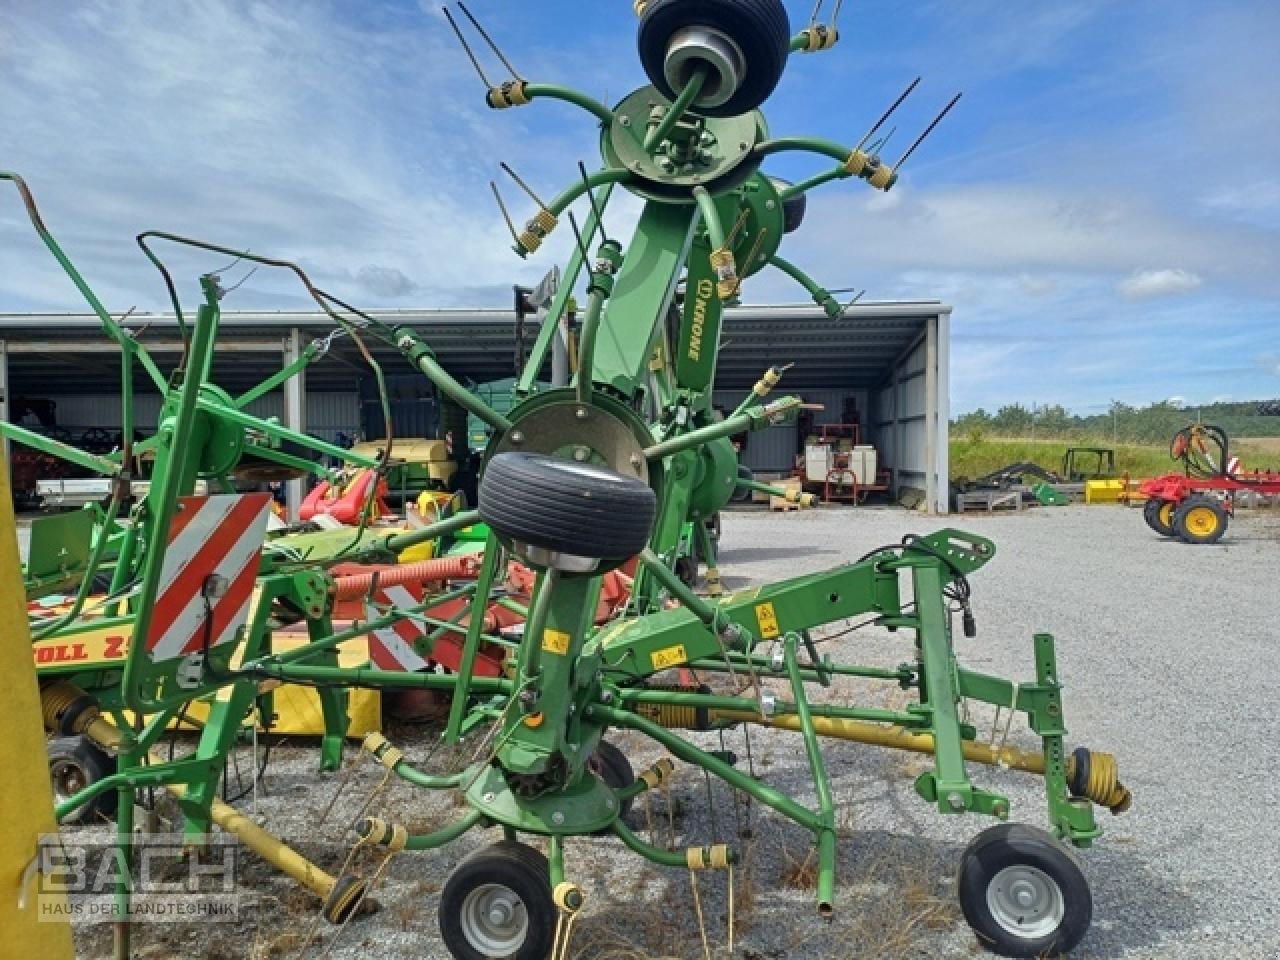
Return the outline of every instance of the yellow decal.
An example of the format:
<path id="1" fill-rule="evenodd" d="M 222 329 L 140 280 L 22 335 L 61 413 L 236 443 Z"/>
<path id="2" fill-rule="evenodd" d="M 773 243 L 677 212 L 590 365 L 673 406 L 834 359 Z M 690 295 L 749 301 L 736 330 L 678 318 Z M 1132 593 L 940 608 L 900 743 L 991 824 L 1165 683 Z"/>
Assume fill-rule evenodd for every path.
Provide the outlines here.
<path id="1" fill-rule="evenodd" d="M 131 626 L 125 625 L 111 628 L 92 630 L 69 637 L 37 641 L 33 645 L 33 655 L 37 667 L 55 666 L 65 664 L 75 664 L 89 666 L 106 662 L 122 660 L 126 657 Z"/>
<path id="2" fill-rule="evenodd" d="M 700 355 L 708 304 L 714 291 L 713 285 L 709 279 L 702 279 L 697 283 L 687 354 L 689 359 L 696 362 L 700 359 Z"/>
<path id="3" fill-rule="evenodd" d="M 570 634 L 552 629 L 545 629 L 543 635 L 542 650 L 562 656 L 568 653 L 571 640 Z"/>
<path id="4" fill-rule="evenodd" d="M 655 670 L 663 670 L 686 663 L 688 659 L 685 647 L 679 644 L 652 652 L 651 661 Z"/>
<path id="5" fill-rule="evenodd" d="M 780 635 L 780 630 L 775 610 L 771 601 L 756 605 L 755 610 L 761 639 L 773 639 Z"/>

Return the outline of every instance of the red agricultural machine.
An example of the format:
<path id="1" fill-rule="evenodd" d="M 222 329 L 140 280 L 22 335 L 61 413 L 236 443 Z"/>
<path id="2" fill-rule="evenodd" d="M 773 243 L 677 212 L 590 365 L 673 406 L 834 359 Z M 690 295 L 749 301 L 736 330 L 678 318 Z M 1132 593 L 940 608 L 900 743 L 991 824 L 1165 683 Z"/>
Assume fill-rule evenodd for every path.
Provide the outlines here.
<path id="1" fill-rule="evenodd" d="M 1170 447 L 1171 458 L 1183 462 L 1184 472 L 1168 474 L 1145 481 L 1138 491 L 1147 498 L 1143 516 L 1149 526 L 1162 536 L 1175 537 L 1189 544 L 1209 544 L 1218 542 L 1226 532 L 1230 517 L 1234 515 L 1236 494 L 1243 492 L 1280 496 L 1280 473 L 1270 471 L 1244 471 L 1238 457 L 1229 456 L 1229 440 L 1225 430 L 1216 426 L 1195 424 L 1182 429 L 1174 437 Z"/>

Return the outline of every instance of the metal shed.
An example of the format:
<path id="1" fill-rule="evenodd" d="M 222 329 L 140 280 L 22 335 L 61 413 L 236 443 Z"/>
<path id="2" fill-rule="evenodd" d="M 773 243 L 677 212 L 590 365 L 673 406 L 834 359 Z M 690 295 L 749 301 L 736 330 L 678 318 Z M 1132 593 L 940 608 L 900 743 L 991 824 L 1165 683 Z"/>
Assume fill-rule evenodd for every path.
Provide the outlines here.
<path id="1" fill-rule="evenodd" d="M 814 418 L 817 424 L 839 421 L 845 410 L 856 409 L 867 441 L 878 448 L 882 462 L 891 468 L 894 495 L 918 489 L 930 511 L 945 513 L 948 508 L 948 345 L 951 308 L 935 301 L 857 304 L 838 322 L 811 306 L 740 306 L 727 311 L 715 400 L 732 409 L 770 364 L 794 363 L 779 389 L 825 406 Z M 85 314 L 0 314 L 0 416 L 21 419 L 32 400 L 53 402 L 59 426 L 71 431 L 119 427 L 117 348 L 99 334 L 98 318 Z M 411 325 L 427 337 L 443 365 L 461 380 L 481 382 L 512 376 L 518 335 L 513 314 L 502 310 L 374 310 L 386 322 Z M 330 320 L 319 312 L 227 312 L 222 317 L 222 348 L 213 373 L 216 382 L 233 392 L 251 387 L 297 355 L 307 343 L 331 332 Z M 260 399 L 254 410 L 331 440 L 337 432 L 357 432 L 360 422 L 359 379 L 367 370 L 350 339 L 337 339 L 326 357 L 281 391 Z M 743 460 L 756 470 L 789 471 L 802 439 L 792 425 L 771 428 L 752 436 Z M 173 315 L 133 315 L 129 322 L 164 368 L 177 362 L 182 347 Z M 395 352 L 379 345 L 373 351 L 388 373 L 411 373 Z M 158 395 L 149 411 L 147 394 L 139 395 L 143 423 L 158 414 Z M 527 319 L 522 334 L 527 345 L 536 337 L 537 323 Z"/>

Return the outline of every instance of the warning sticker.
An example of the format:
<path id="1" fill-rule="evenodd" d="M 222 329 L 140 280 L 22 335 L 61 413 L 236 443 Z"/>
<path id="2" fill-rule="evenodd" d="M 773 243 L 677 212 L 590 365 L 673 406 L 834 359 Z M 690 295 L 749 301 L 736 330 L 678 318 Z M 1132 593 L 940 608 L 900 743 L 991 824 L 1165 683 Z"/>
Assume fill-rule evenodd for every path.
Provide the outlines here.
<path id="1" fill-rule="evenodd" d="M 552 629 L 545 629 L 543 635 L 542 650 L 563 656 L 568 654 L 571 638 L 570 634 Z"/>
<path id="2" fill-rule="evenodd" d="M 761 639 L 773 639 L 780 635 L 780 629 L 773 603 L 767 602 L 756 605 L 755 610 Z"/>
<path id="3" fill-rule="evenodd" d="M 686 663 L 688 659 L 686 650 L 683 645 L 675 645 L 652 652 L 651 661 L 655 670 L 663 670 Z"/>

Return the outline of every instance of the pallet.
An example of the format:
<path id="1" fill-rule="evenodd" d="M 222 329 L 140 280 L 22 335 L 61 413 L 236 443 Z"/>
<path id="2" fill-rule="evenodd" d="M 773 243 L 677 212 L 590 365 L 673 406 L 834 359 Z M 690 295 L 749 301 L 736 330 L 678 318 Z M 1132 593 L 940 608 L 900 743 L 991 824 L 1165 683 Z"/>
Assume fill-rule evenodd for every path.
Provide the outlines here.
<path id="1" fill-rule="evenodd" d="M 1025 508 L 1021 490 L 987 490 L 958 493 L 955 498 L 957 512 L 964 513 L 971 509 L 984 509 L 988 512 L 1003 510 L 1020 511 Z"/>

